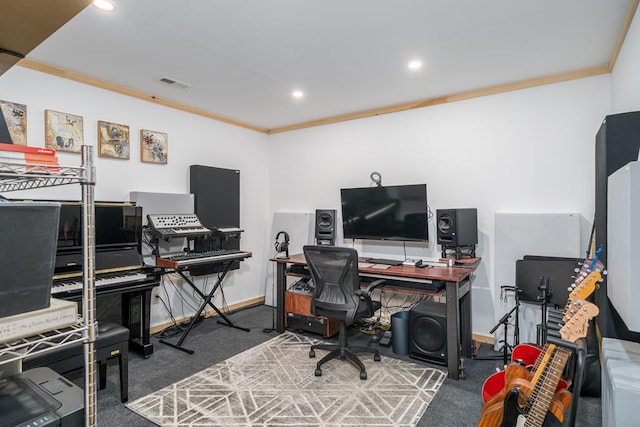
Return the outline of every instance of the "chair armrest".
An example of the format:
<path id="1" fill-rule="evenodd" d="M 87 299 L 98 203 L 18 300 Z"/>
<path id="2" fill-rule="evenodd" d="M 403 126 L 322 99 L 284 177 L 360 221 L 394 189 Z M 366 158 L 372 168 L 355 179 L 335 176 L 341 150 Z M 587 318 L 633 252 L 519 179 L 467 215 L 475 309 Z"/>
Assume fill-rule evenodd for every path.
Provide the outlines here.
<path id="1" fill-rule="evenodd" d="M 370 296 L 373 290 L 377 287 L 383 284 L 386 280 L 387 279 L 379 279 L 377 280 L 376 280 L 367 286 L 364 290 L 365 293 Z"/>
<path id="2" fill-rule="evenodd" d="M 359 296 L 363 300 L 365 301 L 368 306 L 370 312 L 373 313 L 373 307 L 371 297 L 371 293 L 373 289 L 381 285 L 386 279 L 380 279 L 373 282 L 363 290 L 361 289 L 355 291 L 354 294 Z"/>

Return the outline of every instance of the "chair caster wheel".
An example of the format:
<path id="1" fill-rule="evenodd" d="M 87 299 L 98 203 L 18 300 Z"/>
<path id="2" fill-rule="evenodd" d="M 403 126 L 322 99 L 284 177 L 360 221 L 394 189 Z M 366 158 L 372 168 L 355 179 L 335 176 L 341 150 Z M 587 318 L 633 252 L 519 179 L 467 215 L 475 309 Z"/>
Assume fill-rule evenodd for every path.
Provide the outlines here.
<path id="1" fill-rule="evenodd" d="M 322 376 L 322 370 L 320 368 L 316 368 L 315 373 L 314 373 L 316 377 L 318 377 Z"/>
<path id="2" fill-rule="evenodd" d="M 310 350 L 309 353 L 309 358 L 315 358 L 315 352 L 314 350 Z"/>
<path id="3" fill-rule="evenodd" d="M 362 380 L 366 380 L 367 378 L 367 373 L 365 371 L 361 371 L 360 374 L 360 379 Z"/>
<path id="4" fill-rule="evenodd" d="M 374 361 L 377 362 L 381 361 L 381 358 L 379 354 L 375 354 L 374 357 Z"/>

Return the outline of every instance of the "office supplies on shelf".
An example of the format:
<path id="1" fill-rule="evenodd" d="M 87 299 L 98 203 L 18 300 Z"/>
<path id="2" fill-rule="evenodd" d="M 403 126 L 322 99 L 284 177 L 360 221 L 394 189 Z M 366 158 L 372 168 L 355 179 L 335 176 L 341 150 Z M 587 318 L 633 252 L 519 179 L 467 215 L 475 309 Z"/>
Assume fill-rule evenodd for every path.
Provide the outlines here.
<path id="1" fill-rule="evenodd" d="M 9 342 L 21 338 L 32 336 L 46 331 L 68 327 L 78 323 L 77 303 L 52 298 L 49 307 L 41 309 L 17 314 L 10 316 L 0 318 L 0 343 Z"/>

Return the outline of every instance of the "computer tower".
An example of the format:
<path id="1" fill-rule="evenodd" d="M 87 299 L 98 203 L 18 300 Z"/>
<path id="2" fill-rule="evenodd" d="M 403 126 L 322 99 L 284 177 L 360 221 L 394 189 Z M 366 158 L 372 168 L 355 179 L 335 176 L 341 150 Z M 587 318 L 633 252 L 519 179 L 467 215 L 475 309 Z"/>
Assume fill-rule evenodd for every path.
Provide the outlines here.
<path id="1" fill-rule="evenodd" d="M 413 358 L 441 364 L 447 364 L 447 331 L 446 304 L 427 301 L 420 303 L 410 310 L 410 351 L 409 355 Z"/>
<path id="2" fill-rule="evenodd" d="M 478 243 L 477 212 L 477 208 L 467 208 L 463 209 L 438 209 L 436 214 L 437 234 L 437 243 L 453 247 L 474 245 Z"/>

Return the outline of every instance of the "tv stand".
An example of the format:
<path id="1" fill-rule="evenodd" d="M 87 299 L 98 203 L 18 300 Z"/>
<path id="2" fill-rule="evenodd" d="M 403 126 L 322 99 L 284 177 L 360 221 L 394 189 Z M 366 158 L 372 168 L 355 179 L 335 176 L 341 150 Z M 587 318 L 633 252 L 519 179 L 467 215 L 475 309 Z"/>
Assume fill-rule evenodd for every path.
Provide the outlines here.
<path id="1" fill-rule="evenodd" d="M 374 264 L 390 265 L 391 266 L 402 265 L 403 261 L 399 260 L 388 259 L 380 258 L 367 258 L 366 262 Z"/>

